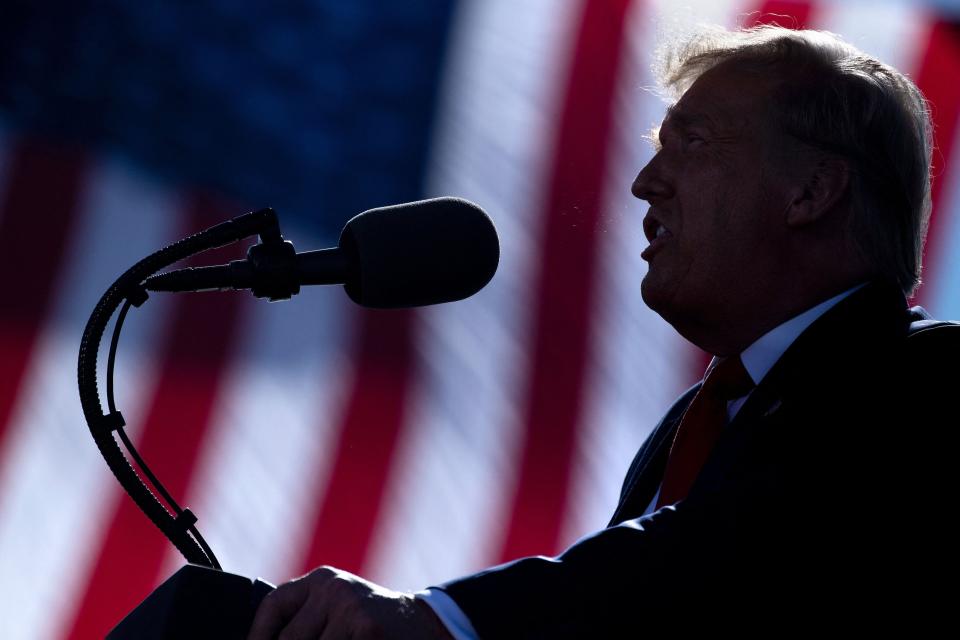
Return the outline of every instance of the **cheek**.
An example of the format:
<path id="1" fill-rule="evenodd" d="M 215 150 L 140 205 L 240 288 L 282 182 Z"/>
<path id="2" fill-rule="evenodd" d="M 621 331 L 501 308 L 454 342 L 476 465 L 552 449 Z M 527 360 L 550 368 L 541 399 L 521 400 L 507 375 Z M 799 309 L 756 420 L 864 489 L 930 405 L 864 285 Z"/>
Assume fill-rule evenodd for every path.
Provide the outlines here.
<path id="1" fill-rule="evenodd" d="M 756 251 L 762 248 L 764 239 L 769 235 L 771 219 L 767 198 L 757 184 L 746 175 L 739 182 L 732 180 L 716 191 L 713 206 L 713 216 L 710 221 L 710 232 L 716 244 L 722 245 L 724 252 L 747 260 Z"/>

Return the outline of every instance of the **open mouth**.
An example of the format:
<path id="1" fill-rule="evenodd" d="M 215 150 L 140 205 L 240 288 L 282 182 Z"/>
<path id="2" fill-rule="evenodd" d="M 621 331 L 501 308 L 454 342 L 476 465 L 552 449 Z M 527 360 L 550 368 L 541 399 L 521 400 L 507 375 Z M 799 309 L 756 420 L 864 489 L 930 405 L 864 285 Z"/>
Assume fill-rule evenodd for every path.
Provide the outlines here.
<path id="1" fill-rule="evenodd" d="M 658 239 L 671 234 L 664 224 L 654 215 L 648 213 L 643 222 L 643 229 L 647 240 L 651 243 Z"/>
<path id="2" fill-rule="evenodd" d="M 641 259 L 648 260 L 661 247 L 665 244 L 672 234 L 660 220 L 655 216 L 648 213 L 643 222 L 644 233 L 650 244 L 641 255 Z"/>

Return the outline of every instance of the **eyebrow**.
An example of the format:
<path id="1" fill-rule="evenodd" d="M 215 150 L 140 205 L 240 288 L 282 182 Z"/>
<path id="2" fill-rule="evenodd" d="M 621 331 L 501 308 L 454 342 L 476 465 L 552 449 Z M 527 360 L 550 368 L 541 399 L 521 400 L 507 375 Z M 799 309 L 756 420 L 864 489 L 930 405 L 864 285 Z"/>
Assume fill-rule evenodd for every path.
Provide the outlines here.
<path id="1" fill-rule="evenodd" d="M 693 126 L 702 125 L 707 127 L 712 131 L 716 131 L 716 121 L 707 114 L 683 111 L 674 104 L 667 107 L 665 116 L 660 124 L 652 126 L 644 137 L 650 142 L 655 152 L 659 151 L 662 147 L 659 136 L 660 130 L 663 124 L 669 119 L 672 125 L 680 129 L 684 129 Z"/>
<path id="2" fill-rule="evenodd" d="M 706 114 L 695 112 L 693 113 L 681 110 L 674 104 L 668 107 L 663 121 L 665 122 L 669 119 L 681 127 L 696 125 L 705 125 L 711 128 L 715 128 L 715 120 Z"/>

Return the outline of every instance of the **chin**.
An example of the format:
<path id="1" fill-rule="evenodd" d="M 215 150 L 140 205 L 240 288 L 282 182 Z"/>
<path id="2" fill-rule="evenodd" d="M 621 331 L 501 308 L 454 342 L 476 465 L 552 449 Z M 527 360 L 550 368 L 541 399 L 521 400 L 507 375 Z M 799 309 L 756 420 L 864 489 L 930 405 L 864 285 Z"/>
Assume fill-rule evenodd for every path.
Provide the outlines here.
<path id="1" fill-rule="evenodd" d="M 679 333 L 690 341 L 689 330 L 692 309 L 684 309 L 679 306 L 675 290 L 645 278 L 641 285 L 641 296 L 647 306 L 653 311 L 659 315 Z"/>
<path id="2" fill-rule="evenodd" d="M 644 282 L 641 286 L 641 294 L 645 304 L 665 321 L 672 326 L 679 335 L 700 349 L 712 355 L 730 355 L 734 352 L 723 351 L 716 343 L 716 331 L 707 330 L 710 326 L 705 323 L 707 316 L 702 307 L 681 304 L 690 300 L 677 300 L 675 291 L 655 286 L 651 283 Z"/>
<path id="3" fill-rule="evenodd" d="M 641 287 L 641 296 L 644 302 L 649 308 L 669 321 L 667 317 L 669 314 L 669 299 L 670 299 L 663 287 L 652 281 L 649 274 L 642 280 Z"/>

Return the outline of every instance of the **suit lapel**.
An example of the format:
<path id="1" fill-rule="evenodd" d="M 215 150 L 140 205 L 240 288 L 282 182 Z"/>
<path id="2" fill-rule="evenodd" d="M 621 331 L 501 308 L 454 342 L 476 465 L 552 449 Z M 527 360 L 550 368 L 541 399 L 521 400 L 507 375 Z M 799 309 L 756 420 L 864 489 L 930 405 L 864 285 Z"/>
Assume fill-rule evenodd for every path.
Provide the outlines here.
<path id="1" fill-rule="evenodd" d="M 678 425 L 687 407 L 701 386 L 699 382 L 683 394 L 674 404 L 641 447 L 630 467 L 624 483 L 619 504 L 608 526 L 612 526 L 621 522 L 641 516 L 655 493 L 664 473 L 670 447 Z"/>
<path id="2" fill-rule="evenodd" d="M 655 494 L 664 474 L 672 441 L 686 409 L 702 384 L 698 382 L 684 394 L 670 409 L 638 452 L 626 477 L 619 504 L 608 526 L 641 516 Z M 750 396 L 730 424 L 726 426 L 714 450 L 697 479 L 697 484 L 704 482 L 710 483 L 722 477 L 737 448 L 743 445 L 743 440 L 747 427 L 775 414 L 782 402 L 775 391 L 759 386 Z"/>
<path id="3" fill-rule="evenodd" d="M 768 427 L 766 423 L 777 414 L 783 402 L 778 390 L 762 385 L 756 388 L 728 425 L 724 429 L 714 448 L 697 477 L 694 486 L 710 487 L 715 486 L 722 482 L 732 465 L 737 464 L 738 455 L 757 431 Z M 696 489 L 692 487 L 691 493 Z"/>

